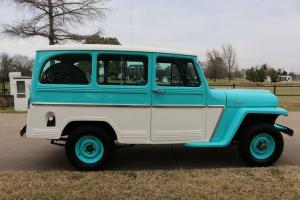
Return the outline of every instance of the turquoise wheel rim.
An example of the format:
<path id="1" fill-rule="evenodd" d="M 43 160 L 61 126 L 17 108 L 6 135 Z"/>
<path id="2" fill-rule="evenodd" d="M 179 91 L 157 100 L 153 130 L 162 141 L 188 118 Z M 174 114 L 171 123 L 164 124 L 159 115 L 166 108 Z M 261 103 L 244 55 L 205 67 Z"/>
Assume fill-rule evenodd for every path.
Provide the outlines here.
<path id="1" fill-rule="evenodd" d="M 94 136 L 88 135 L 90 136 L 85 136 L 79 139 L 76 144 L 75 147 L 75 152 L 78 159 L 83 162 L 88 164 L 92 164 L 97 162 L 103 157 L 104 151 L 104 146 L 100 139 Z"/>
<path id="2" fill-rule="evenodd" d="M 250 151 L 253 157 L 259 160 L 263 160 L 268 158 L 274 153 L 276 144 L 274 138 L 269 134 L 263 133 L 254 137 L 251 142 L 250 147 Z"/>

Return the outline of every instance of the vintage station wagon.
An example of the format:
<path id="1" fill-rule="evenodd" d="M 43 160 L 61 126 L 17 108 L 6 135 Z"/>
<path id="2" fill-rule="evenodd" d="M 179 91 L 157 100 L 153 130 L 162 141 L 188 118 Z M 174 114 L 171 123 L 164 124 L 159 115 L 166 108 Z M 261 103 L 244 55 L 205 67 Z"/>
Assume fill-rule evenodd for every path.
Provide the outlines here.
<path id="1" fill-rule="evenodd" d="M 196 56 L 191 53 L 169 50 L 115 46 L 91 45 L 62 45 L 43 48 L 38 50 L 36 54 L 31 87 L 27 124 L 21 131 L 21 136 L 26 135 L 27 138 L 41 138 L 50 139 L 53 144 L 60 144 L 65 146 L 66 154 L 71 163 L 80 170 L 94 170 L 103 169 L 112 156 L 116 145 L 123 144 L 183 144 L 187 147 L 199 148 L 204 147 L 225 147 L 231 144 L 237 144 L 240 155 L 249 166 L 268 166 L 277 161 L 283 151 L 284 143 L 281 132 L 292 136 L 293 130 L 275 123 L 278 116 L 282 115 L 287 116 L 287 110 L 278 107 L 278 99 L 270 91 L 254 90 L 230 90 L 209 88 Z"/>

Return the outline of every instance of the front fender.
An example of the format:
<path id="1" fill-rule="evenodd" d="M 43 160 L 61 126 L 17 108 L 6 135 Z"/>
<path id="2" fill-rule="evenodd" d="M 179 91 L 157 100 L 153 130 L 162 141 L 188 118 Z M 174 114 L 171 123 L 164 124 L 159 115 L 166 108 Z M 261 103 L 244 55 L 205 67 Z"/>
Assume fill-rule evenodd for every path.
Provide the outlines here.
<path id="1" fill-rule="evenodd" d="M 248 114 L 267 114 L 280 115 L 287 116 L 289 112 L 285 109 L 276 107 L 244 107 L 246 108 L 230 109 L 225 109 L 225 111 L 218 126 L 210 141 L 208 142 L 193 142 L 185 144 L 185 146 L 190 147 L 224 147 L 229 145 L 243 121 Z"/>

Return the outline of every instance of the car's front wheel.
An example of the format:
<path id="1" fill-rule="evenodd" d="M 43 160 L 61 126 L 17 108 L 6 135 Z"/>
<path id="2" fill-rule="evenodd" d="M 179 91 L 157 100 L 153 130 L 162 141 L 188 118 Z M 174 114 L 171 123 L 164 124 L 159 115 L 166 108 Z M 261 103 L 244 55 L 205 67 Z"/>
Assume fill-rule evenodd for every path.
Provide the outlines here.
<path id="1" fill-rule="evenodd" d="M 273 164 L 278 160 L 281 155 L 283 151 L 284 143 L 283 138 L 281 134 L 272 124 L 264 123 L 260 123 L 252 126 L 244 129 L 244 130 L 241 134 L 238 147 L 240 155 L 246 163 L 250 166 L 269 166 Z"/>
<path id="2" fill-rule="evenodd" d="M 108 132 L 98 127 L 88 126 L 79 127 L 72 131 L 72 134 L 68 138 L 65 148 L 67 157 L 70 161 L 77 169 L 87 171 L 103 169 L 106 165 L 111 157 L 113 153 L 114 148 L 113 141 L 110 136 Z"/>

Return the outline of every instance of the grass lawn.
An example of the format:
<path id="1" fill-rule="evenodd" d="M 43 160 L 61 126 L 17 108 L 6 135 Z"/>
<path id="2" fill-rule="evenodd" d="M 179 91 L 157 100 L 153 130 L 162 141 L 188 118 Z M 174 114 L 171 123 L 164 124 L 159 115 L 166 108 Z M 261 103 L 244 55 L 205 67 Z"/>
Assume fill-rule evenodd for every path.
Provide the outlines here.
<path id="1" fill-rule="evenodd" d="M 85 173 L 81 172 L 61 171 L 16 171 L 0 172 L 0 199 L 110 199 L 201 199 L 274 199 L 300 199 L 300 166 L 285 166 L 283 167 L 259 168 L 240 168 L 218 169 L 202 169 L 190 170 L 180 169 L 176 170 L 138 171 L 110 171 Z"/>
<path id="2" fill-rule="evenodd" d="M 300 96 L 296 96 L 298 97 L 279 97 L 279 106 L 287 109 L 290 111 L 300 111 Z"/>
<path id="3" fill-rule="evenodd" d="M 28 111 L 15 111 L 15 109 L 13 108 L 6 108 L 4 109 L 0 109 L 0 113 L 25 113 Z"/>
<path id="4" fill-rule="evenodd" d="M 265 82 L 259 83 L 261 82 L 252 82 L 247 80 L 243 78 L 239 78 L 232 80 L 229 83 L 228 79 L 217 79 L 216 81 L 207 79 L 209 85 L 210 84 L 227 84 L 232 85 L 233 83 L 237 84 L 256 85 L 266 85 L 264 84 L 273 85 L 300 85 L 300 81 L 296 80 L 298 81 L 284 82 L 279 82 L 275 83 Z"/>

